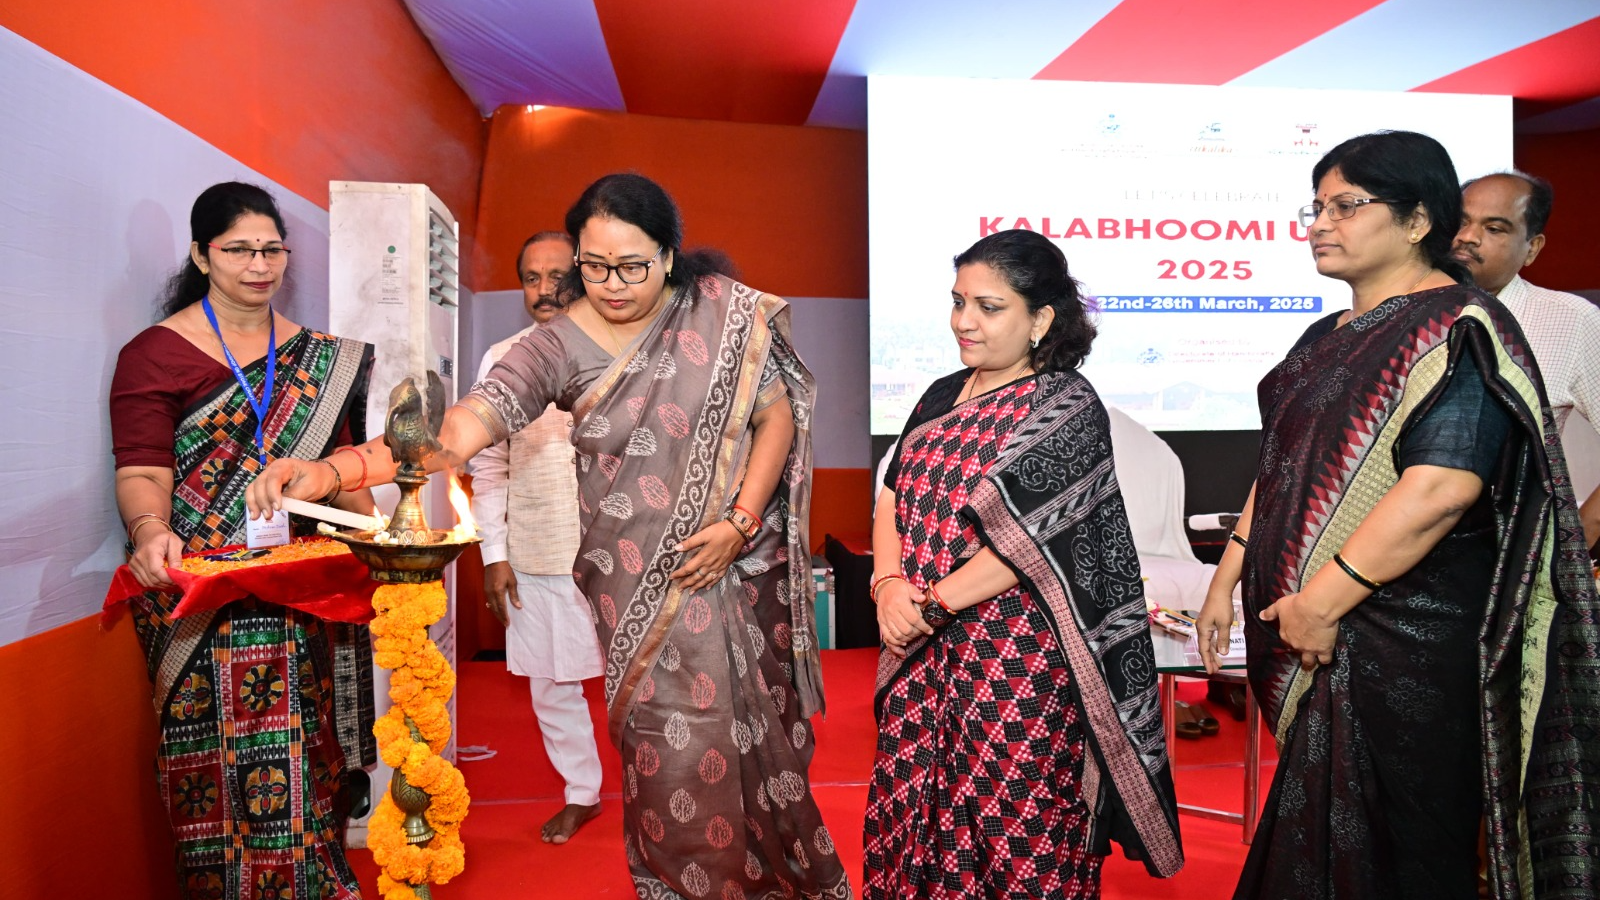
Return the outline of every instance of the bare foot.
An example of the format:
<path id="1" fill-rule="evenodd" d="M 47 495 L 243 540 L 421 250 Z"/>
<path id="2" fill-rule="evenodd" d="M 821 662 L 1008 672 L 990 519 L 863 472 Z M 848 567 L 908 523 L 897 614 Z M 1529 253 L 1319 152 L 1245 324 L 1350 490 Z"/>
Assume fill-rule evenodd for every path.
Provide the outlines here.
<path id="1" fill-rule="evenodd" d="M 590 806 L 568 804 L 543 825 L 541 832 L 543 842 L 560 845 L 566 843 L 582 825 L 599 815 L 601 806 L 597 803 Z"/>

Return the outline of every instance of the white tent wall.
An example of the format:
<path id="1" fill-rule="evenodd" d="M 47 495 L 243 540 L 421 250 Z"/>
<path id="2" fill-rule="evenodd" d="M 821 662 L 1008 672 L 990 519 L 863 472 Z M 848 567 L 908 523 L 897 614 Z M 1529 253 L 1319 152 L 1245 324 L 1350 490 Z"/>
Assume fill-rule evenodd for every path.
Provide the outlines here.
<path id="1" fill-rule="evenodd" d="M 272 191 L 285 217 L 295 257 L 277 306 L 300 325 L 327 327 L 327 213 L 318 204 L 289 192 L 151 109 L 5 29 L 0 31 L 0 162 L 0 470 L 5 476 L 0 505 L 0 645 L 89 616 L 98 610 L 112 572 L 121 563 L 124 535 L 115 509 L 107 395 L 118 351 L 126 341 L 155 321 L 159 289 L 188 251 L 188 208 L 202 189 L 219 181 L 244 180 Z"/>
<path id="2" fill-rule="evenodd" d="M 4 28 L 0 33 L 0 120 L 15 126 L 0 130 L 0 418 L 0 469 L 9 478 L 0 505 L 0 645 L 94 615 L 121 554 L 123 535 L 114 504 L 107 394 L 119 347 L 156 319 L 157 295 L 188 249 L 188 207 L 203 188 L 220 180 L 241 179 L 266 187 L 280 202 L 295 253 L 279 308 L 302 325 L 327 328 L 327 214 L 321 202 L 294 194 L 132 98 Z M 796 298 L 794 319 L 797 345 L 821 383 L 815 465 L 824 468 L 865 468 L 869 457 L 865 420 L 866 303 L 852 299 Z"/>

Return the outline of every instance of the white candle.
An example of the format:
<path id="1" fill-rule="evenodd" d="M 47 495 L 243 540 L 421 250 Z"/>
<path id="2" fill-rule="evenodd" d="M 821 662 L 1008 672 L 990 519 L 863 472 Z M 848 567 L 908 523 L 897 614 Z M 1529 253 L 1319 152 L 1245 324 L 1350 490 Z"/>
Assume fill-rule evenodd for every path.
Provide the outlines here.
<path id="1" fill-rule="evenodd" d="M 282 506 L 285 511 L 360 530 L 381 531 L 382 523 L 374 517 L 285 497 L 282 500 Z"/>

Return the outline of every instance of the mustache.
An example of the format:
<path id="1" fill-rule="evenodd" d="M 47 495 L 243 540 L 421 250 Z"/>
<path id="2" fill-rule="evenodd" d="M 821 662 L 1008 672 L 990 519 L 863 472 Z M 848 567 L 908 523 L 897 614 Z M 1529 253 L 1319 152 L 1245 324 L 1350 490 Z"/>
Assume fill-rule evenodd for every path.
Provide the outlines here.
<path id="1" fill-rule="evenodd" d="M 555 297 L 542 298 L 534 304 L 534 309 L 550 309 L 561 310 L 565 308 L 565 304 Z"/>
<path id="2" fill-rule="evenodd" d="M 1481 255 L 1469 247 L 1463 244 L 1457 244 L 1452 250 L 1453 253 L 1466 255 L 1474 261 L 1479 263 L 1483 262 Z"/>

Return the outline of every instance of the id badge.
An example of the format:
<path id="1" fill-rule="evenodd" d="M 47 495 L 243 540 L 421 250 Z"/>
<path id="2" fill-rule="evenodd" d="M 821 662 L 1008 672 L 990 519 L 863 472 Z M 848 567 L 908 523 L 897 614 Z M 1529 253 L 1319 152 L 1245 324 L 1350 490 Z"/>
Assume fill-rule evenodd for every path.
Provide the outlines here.
<path id="1" fill-rule="evenodd" d="M 247 547 L 253 549 L 273 547 L 288 544 L 290 540 L 290 515 L 284 511 L 276 511 L 269 520 L 266 516 L 247 520 Z"/>

